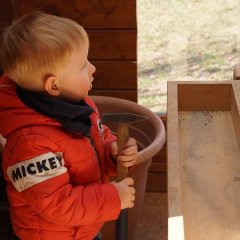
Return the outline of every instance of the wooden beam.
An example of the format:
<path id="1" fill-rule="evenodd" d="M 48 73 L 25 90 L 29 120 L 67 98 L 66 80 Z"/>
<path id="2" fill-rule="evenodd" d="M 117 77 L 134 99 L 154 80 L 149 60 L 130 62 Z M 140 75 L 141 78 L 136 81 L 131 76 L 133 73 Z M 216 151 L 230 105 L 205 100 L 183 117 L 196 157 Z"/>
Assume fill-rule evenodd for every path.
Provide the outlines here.
<path id="1" fill-rule="evenodd" d="M 111 30 L 113 31 L 103 30 L 99 31 L 89 30 L 88 33 L 90 41 L 90 46 L 89 59 L 92 60 L 107 60 L 105 59 L 112 60 L 131 60 L 136 61 L 137 56 L 136 47 L 137 35 L 136 30 Z"/>
<path id="2" fill-rule="evenodd" d="M 90 93 L 92 95 L 107 96 L 111 97 L 120 98 L 128 100 L 135 102 L 137 102 L 137 91 L 135 90 L 91 90 Z"/>
<path id="3" fill-rule="evenodd" d="M 94 89 L 122 89 L 137 90 L 137 67 L 136 62 L 132 61 L 100 61 L 96 61 L 92 60 L 91 63 L 96 67 L 96 71 L 94 74 L 94 79 L 93 86 L 94 84 Z"/>
<path id="4" fill-rule="evenodd" d="M 198 111 L 205 110 L 230 110 L 230 101 L 231 85 L 227 83 L 221 82 L 221 85 L 217 82 L 209 82 L 209 84 L 203 84 L 198 81 L 193 84 L 189 82 L 182 82 L 177 84 L 178 92 L 178 105 L 179 111 L 193 111 L 200 110 Z"/>
<path id="5" fill-rule="evenodd" d="M 182 195 L 181 168 L 179 158 L 179 146 L 178 142 L 179 134 L 178 136 L 179 131 L 178 126 L 178 91 L 177 84 L 173 82 L 168 82 L 168 100 L 167 104 L 168 108 L 167 117 L 167 141 L 168 163 L 168 207 L 169 205 L 168 212 L 168 240 L 184 240 L 184 231 L 183 216 Z"/>
<path id="6" fill-rule="evenodd" d="M 136 29 L 137 25 L 136 20 L 136 0 L 114 0 L 108 1 L 90 0 L 66 0 L 62 1 L 56 0 L 13 0 L 14 5 L 16 9 L 15 15 L 18 16 L 22 15 L 32 10 L 38 10 L 52 14 L 72 19 L 76 21 L 86 29 L 128 29 Z"/>
<path id="7" fill-rule="evenodd" d="M 12 21 L 13 14 L 12 13 L 12 6 L 11 1 L 1 1 L 0 16 L 0 29 L 4 28 L 7 24 L 8 26 Z"/>

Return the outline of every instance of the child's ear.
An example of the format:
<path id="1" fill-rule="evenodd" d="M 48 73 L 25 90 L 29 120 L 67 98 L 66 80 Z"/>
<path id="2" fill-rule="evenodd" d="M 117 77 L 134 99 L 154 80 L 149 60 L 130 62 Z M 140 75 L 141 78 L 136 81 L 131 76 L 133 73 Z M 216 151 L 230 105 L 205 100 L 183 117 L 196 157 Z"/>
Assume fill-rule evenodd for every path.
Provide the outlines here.
<path id="1" fill-rule="evenodd" d="M 51 75 L 46 77 L 44 87 L 47 92 L 51 95 L 54 96 L 59 96 L 60 94 L 60 90 L 58 82 L 58 80 L 55 76 Z"/>

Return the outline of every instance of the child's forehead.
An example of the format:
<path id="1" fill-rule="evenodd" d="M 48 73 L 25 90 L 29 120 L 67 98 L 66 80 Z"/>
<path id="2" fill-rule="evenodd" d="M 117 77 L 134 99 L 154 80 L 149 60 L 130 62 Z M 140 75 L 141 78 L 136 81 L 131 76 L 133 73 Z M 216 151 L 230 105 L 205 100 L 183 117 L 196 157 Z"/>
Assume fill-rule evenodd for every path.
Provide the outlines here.
<path id="1" fill-rule="evenodd" d="M 88 59 L 88 54 L 89 50 L 88 52 L 89 49 L 87 44 L 86 44 L 79 47 L 78 47 L 74 49 L 72 49 L 69 53 L 67 57 L 68 60 L 67 61 L 71 59 L 73 60 L 74 59 L 80 61 L 78 60 L 86 61 L 87 57 Z"/>
<path id="2" fill-rule="evenodd" d="M 88 52 L 89 50 L 90 45 L 88 40 L 84 39 L 79 39 L 78 43 L 75 43 L 76 49 L 80 51 Z"/>
<path id="3" fill-rule="evenodd" d="M 83 42 L 79 47 L 78 46 L 76 50 L 80 53 L 85 54 L 83 55 L 88 55 L 89 49 L 89 43 L 87 42 Z"/>

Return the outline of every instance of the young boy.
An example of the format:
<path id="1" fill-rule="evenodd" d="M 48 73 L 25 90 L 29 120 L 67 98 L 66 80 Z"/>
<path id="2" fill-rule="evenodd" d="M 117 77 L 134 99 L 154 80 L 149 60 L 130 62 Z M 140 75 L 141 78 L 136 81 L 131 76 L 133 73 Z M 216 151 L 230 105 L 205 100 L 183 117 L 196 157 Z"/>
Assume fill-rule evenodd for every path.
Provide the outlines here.
<path id="1" fill-rule="evenodd" d="M 121 209 L 134 207 L 135 191 L 133 187 L 133 179 L 127 178 L 117 184 L 108 182 L 108 176 L 116 172 L 114 158 L 127 168 L 136 164 L 137 156 L 137 148 L 136 141 L 131 137 L 122 152 L 118 152 L 115 138 L 106 126 L 101 125 L 97 108 L 88 96 L 88 91 L 92 88 L 93 74 L 96 69 L 87 59 L 89 44 L 87 35 L 83 28 L 71 20 L 38 12 L 33 12 L 22 17 L 7 28 L 3 36 L 1 51 L 1 64 L 5 73 L 0 81 L 0 132 L 7 141 L 3 151 L 3 168 L 6 182 L 13 228 L 17 236 L 23 240 L 47 240 L 51 239 L 66 240 L 90 240 L 95 238 L 104 222 L 117 219 Z"/>

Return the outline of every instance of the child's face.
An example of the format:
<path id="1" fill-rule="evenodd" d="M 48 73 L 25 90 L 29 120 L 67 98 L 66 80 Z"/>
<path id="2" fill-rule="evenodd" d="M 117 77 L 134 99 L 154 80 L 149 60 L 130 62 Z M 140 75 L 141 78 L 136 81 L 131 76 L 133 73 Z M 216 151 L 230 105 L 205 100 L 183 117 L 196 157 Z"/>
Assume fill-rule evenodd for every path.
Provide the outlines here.
<path id="1" fill-rule="evenodd" d="M 59 80 L 58 82 L 60 91 L 60 95 L 61 97 L 75 102 L 85 98 L 88 95 L 88 91 L 92 89 L 93 74 L 97 69 L 87 60 L 88 54 L 88 48 L 87 46 L 83 49 L 79 49 L 73 52 L 68 59 L 66 63 L 63 67 L 63 69 L 60 69 L 57 75 Z"/>

